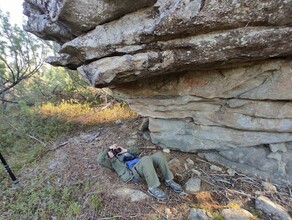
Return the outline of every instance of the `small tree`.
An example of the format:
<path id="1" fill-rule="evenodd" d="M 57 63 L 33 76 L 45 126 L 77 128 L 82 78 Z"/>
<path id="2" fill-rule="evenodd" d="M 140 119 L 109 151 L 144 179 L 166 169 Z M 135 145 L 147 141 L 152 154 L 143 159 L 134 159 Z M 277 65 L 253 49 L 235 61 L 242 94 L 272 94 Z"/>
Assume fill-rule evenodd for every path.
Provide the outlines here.
<path id="1" fill-rule="evenodd" d="M 9 21 L 9 14 L 4 14 L 0 9 L 0 99 L 4 105 L 8 102 L 15 102 L 6 97 L 8 93 L 13 93 L 13 88 L 21 82 L 29 78 L 33 75 L 38 72 L 43 65 L 47 50 L 47 46 L 39 39 L 24 31 L 16 25 L 12 26 Z"/>

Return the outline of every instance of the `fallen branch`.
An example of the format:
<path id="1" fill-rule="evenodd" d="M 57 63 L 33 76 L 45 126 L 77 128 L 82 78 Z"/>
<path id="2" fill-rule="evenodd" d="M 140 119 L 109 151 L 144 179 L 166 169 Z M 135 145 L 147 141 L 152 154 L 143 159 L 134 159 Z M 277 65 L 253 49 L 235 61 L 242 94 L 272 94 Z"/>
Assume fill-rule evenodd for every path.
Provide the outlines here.
<path id="1" fill-rule="evenodd" d="M 26 134 L 26 136 L 27 136 L 32 139 L 40 143 L 45 147 L 46 147 L 46 143 L 45 143 L 34 136 L 29 134 Z M 24 135 L 23 133 L 19 131 L 16 127 L 9 123 L 8 123 L 10 127 L 11 127 L 17 131 L 19 135 L 20 136 Z"/>
<path id="2" fill-rule="evenodd" d="M 204 170 L 200 169 L 200 170 L 208 180 L 202 178 L 202 180 L 213 186 L 218 189 L 220 189 L 219 191 L 223 190 L 221 189 L 228 191 L 229 193 L 238 194 L 245 196 L 249 198 L 255 199 L 257 197 L 250 195 L 252 194 L 248 194 L 241 191 L 233 190 L 235 189 L 230 189 L 225 186 L 220 186 L 216 184 L 219 182 L 221 182 L 229 184 L 232 186 L 233 186 L 233 184 L 223 179 L 218 179 L 220 178 L 215 179 L 210 175 L 206 172 Z M 248 179 L 250 179 L 249 177 Z"/>
<path id="3" fill-rule="evenodd" d="M 114 219 L 124 217 L 120 215 L 118 216 L 114 216 L 110 217 L 98 218 L 101 220 Z"/>
<path id="4" fill-rule="evenodd" d="M 89 143 L 93 141 L 99 136 L 101 132 L 99 131 L 93 135 L 92 136 L 87 139 L 89 140 L 86 140 L 86 143 Z"/>
<path id="5" fill-rule="evenodd" d="M 145 150 L 143 149 L 148 150 L 146 149 L 152 150 L 156 150 L 160 149 L 156 147 L 152 147 L 148 146 L 149 147 L 139 147 L 139 149 L 141 149 Z"/>
<path id="6" fill-rule="evenodd" d="M 226 180 L 220 179 L 214 181 L 225 183 L 230 185 L 232 186 L 235 185 L 230 182 Z"/>
<path id="7" fill-rule="evenodd" d="M 226 190 L 232 193 L 234 193 L 238 194 L 243 195 L 249 198 L 255 199 L 256 197 L 246 193 L 239 191 L 233 190 L 226 188 Z"/>
<path id="8" fill-rule="evenodd" d="M 60 148 L 68 144 L 69 142 L 68 141 L 63 143 L 62 143 L 53 149 L 49 150 L 51 151 L 55 151 Z"/>
<path id="9" fill-rule="evenodd" d="M 210 185 L 211 185 L 217 188 L 221 188 L 224 189 L 224 187 L 222 187 L 218 186 L 211 182 L 205 179 L 202 179 L 202 180 Z"/>
<path id="10" fill-rule="evenodd" d="M 46 147 L 46 143 L 44 143 L 44 142 L 29 134 L 27 134 L 27 136 L 34 140 L 35 140 L 40 143 L 45 147 Z"/>
<path id="11" fill-rule="evenodd" d="M 52 149 L 49 149 L 42 154 L 41 157 L 42 157 L 48 153 L 48 152 L 55 151 L 60 148 L 68 144 L 69 142 L 68 141 L 63 143 L 62 143 L 56 147 Z"/>
<path id="12" fill-rule="evenodd" d="M 206 163 L 212 166 L 215 165 L 207 161 L 197 158 L 196 159 L 196 160 Z"/>
<path id="13" fill-rule="evenodd" d="M 132 218 L 137 219 L 137 217 L 142 216 L 146 216 L 150 214 L 135 214 L 137 215 L 126 216 L 118 215 L 110 217 L 99 218 L 97 219 L 103 220 L 112 219 L 123 218 L 127 219 Z"/>

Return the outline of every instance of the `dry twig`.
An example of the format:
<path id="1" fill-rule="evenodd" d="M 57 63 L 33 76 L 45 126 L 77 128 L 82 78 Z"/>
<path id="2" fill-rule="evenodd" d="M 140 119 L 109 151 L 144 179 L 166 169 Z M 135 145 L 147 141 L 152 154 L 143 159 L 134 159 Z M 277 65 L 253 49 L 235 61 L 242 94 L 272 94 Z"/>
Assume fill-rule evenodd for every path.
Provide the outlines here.
<path id="1" fill-rule="evenodd" d="M 62 143 L 53 149 L 51 149 L 51 151 L 55 151 L 60 148 L 68 144 L 70 142 L 67 141 L 63 143 Z"/>
<path id="2" fill-rule="evenodd" d="M 213 165 L 215 165 L 207 161 L 197 158 L 195 159 L 198 160 L 198 161 L 206 163 L 212 166 Z"/>
<path id="3" fill-rule="evenodd" d="M 239 191 L 231 189 L 226 188 L 226 190 L 232 193 L 234 193 L 238 194 L 243 195 L 249 198 L 255 199 L 256 197 L 246 193 Z"/>
<path id="4" fill-rule="evenodd" d="M 45 143 L 34 136 L 29 134 L 27 134 L 25 135 L 36 141 L 40 143 L 45 147 L 46 147 L 46 143 Z M 22 136 L 23 135 L 22 132 L 19 131 L 16 127 L 9 123 L 8 123 L 10 127 L 11 127 L 15 130 L 17 130 L 15 131 L 19 133 L 18 134 Z"/>
<path id="5" fill-rule="evenodd" d="M 148 149 L 151 150 L 158 150 L 158 148 L 154 146 L 155 147 L 151 146 L 147 146 L 145 147 L 139 147 L 139 149 L 148 150 Z"/>
<path id="6" fill-rule="evenodd" d="M 97 132 L 94 134 L 89 138 L 88 139 L 87 141 L 86 139 L 86 143 L 90 143 L 94 141 L 101 133 L 99 130 L 98 132 Z"/>
<path id="7" fill-rule="evenodd" d="M 27 136 L 34 140 L 35 140 L 40 143 L 45 147 L 46 147 L 46 143 L 45 143 L 42 141 L 33 136 L 34 135 L 27 134 Z"/>

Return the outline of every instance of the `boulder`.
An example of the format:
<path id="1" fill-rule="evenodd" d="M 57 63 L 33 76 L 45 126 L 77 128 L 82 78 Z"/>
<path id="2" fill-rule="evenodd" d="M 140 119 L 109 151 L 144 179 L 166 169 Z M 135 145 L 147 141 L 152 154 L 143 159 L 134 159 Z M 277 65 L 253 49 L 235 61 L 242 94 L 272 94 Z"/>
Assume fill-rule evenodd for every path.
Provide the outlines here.
<path id="1" fill-rule="evenodd" d="M 201 186 L 201 179 L 197 177 L 194 177 L 190 179 L 186 182 L 185 187 L 185 189 L 187 193 L 195 193 L 199 191 Z"/>
<path id="2" fill-rule="evenodd" d="M 256 220 L 257 218 L 251 214 L 251 213 L 244 209 L 238 208 L 231 208 L 229 209 L 223 209 L 222 212 L 221 212 L 225 220 Z"/>
<path id="3" fill-rule="evenodd" d="M 279 184 L 292 184 L 292 146 L 292 142 L 286 143 L 287 152 L 280 154 L 281 158 L 277 159 L 269 157 L 271 151 L 269 147 L 263 145 L 261 146 L 246 147 L 229 150 L 221 150 L 217 152 L 202 152 L 198 154 L 211 162 L 217 162 L 238 171 L 249 175 L 255 177 L 268 181 L 272 181 Z"/>
<path id="4" fill-rule="evenodd" d="M 141 191 L 139 190 L 135 190 L 127 188 L 120 188 L 116 190 L 115 194 L 120 197 L 125 199 L 129 199 L 132 202 L 136 202 L 144 200 L 148 198 L 149 198 L 149 196 Z"/>
<path id="5" fill-rule="evenodd" d="M 261 210 L 272 217 L 272 219 L 290 220 L 292 219 L 287 212 L 283 207 L 273 202 L 268 198 L 263 196 L 260 196 L 256 199 L 255 204 L 257 209 Z"/>
<path id="6" fill-rule="evenodd" d="M 208 212 L 202 209 L 199 209 L 191 208 L 189 214 L 189 216 L 188 216 L 190 220 L 206 220 L 213 219 L 212 215 Z"/>

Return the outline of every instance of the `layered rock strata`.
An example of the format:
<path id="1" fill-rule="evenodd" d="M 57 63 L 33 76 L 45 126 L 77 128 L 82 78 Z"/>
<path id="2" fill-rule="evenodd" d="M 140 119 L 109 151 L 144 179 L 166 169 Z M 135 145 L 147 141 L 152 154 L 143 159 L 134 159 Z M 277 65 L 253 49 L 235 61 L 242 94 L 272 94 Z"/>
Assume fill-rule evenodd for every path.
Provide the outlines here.
<path id="1" fill-rule="evenodd" d="M 291 182 L 292 178 L 291 166 L 292 144 L 292 60 L 280 60 L 262 61 L 255 64 L 225 69 L 198 71 L 189 71 L 178 76 L 174 74 L 165 79 L 165 76 L 160 76 L 120 85 L 115 88 L 126 97 L 131 107 L 140 114 L 150 118 L 149 127 L 152 142 L 163 147 L 189 152 L 198 152 L 209 160 L 215 162 L 219 162 L 239 171 L 265 179 L 283 183 Z M 269 148 L 274 144 L 284 146 L 278 151 Z"/>
<path id="2" fill-rule="evenodd" d="M 72 40 L 76 37 L 93 29 L 98 25 L 112 21 L 126 14 L 147 6 L 153 5 L 155 1 L 153 0 L 141 0 L 137 1 L 131 0 L 125 0 L 122 4 L 116 0 L 88 0 L 84 1 L 76 0 L 24 0 L 23 6 L 25 15 L 28 16 L 28 21 L 24 29 L 42 38 L 49 40 L 53 40 L 59 43 L 63 43 Z"/>
<path id="3" fill-rule="evenodd" d="M 231 0 L 224 1 L 214 0 L 149 0 L 133 1 L 129 0 L 121 2 L 112 0 L 89 1 L 63 0 L 25 0 L 24 11 L 29 18 L 25 29 L 40 37 L 53 40 L 61 44 L 61 49 L 58 56 L 48 58 L 48 62 L 54 65 L 78 70 L 90 84 L 96 87 L 110 87 L 123 95 L 132 108 L 140 114 L 149 118 L 149 129 L 152 142 L 163 147 L 189 152 L 198 152 L 209 160 L 217 161 L 238 170 L 280 183 L 292 183 L 291 163 L 292 121 L 292 63 L 291 59 L 292 49 L 292 1 L 251 0 L 247 1 Z M 274 145 L 284 146 L 285 152 L 272 151 Z"/>

